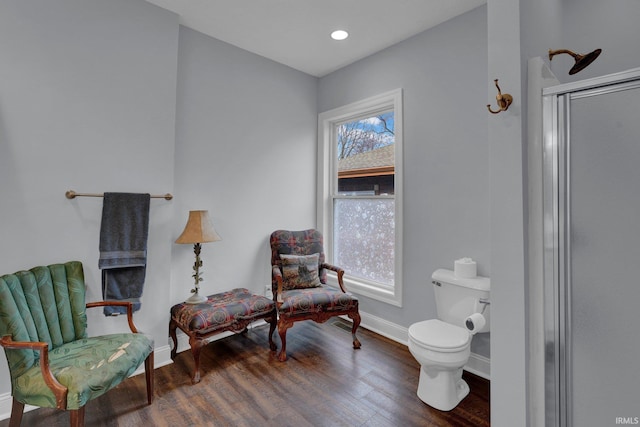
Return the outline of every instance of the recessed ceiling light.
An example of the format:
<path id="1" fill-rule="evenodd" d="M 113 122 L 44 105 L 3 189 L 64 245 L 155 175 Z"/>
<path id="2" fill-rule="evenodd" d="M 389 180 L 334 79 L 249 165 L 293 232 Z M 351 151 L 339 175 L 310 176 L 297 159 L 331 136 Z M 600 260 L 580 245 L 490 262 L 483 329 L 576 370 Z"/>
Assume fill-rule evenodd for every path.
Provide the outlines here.
<path id="1" fill-rule="evenodd" d="M 331 38 L 335 40 L 342 40 L 346 39 L 349 35 L 347 31 L 341 30 L 336 30 L 331 33 Z"/>

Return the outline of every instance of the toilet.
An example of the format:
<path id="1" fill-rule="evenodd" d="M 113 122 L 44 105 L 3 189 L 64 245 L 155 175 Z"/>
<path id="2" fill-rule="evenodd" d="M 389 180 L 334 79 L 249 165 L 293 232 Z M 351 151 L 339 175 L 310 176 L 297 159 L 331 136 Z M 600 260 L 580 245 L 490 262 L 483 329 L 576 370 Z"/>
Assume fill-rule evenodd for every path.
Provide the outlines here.
<path id="1" fill-rule="evenodd" d="M 462 377 L 462 371 L 469 358 L 471 341 L 474 334 L 489 332 L 490 318 L 489 298 L 490 294 L 490 279 L 485 277 L 458 277 L 452 270 L 438 269 L 432 274 L 432 279 L 438 318 L 414 323 L 408 329 L 410 352 L 421 365 L 417 395 L 425 403 L 439 410 L 450 411 L 469 393 L 469 387 Z"/>

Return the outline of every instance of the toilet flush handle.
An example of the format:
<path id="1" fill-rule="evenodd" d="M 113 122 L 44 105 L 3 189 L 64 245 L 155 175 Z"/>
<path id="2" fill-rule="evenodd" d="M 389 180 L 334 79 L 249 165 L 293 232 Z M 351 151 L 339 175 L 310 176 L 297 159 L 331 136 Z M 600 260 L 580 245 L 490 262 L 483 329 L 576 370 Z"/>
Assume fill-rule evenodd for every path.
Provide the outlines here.
<path id="1" fill-rule="evenodd" d="M 482 314 L 484 314 L 485 311 L 487 306 L 490 305 L 490 301 L 488 299 L 484 298 L 480 298 L 478 302 L 478 303 L 483 305 L 483 307 L 481 313 Z"/>

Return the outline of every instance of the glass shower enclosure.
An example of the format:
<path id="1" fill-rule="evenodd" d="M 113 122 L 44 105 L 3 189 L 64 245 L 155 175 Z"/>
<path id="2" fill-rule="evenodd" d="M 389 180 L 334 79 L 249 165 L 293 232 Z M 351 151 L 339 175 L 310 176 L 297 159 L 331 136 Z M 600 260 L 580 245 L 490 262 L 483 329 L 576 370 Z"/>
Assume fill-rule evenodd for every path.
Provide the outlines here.
<path id="1" fill-rule="evenodd" d="M 611 426 L 640 423 L 640 210 L 640 69 L 543 89 L 543 207 L 545 354 L 545 401 L 547 426 Z"/>

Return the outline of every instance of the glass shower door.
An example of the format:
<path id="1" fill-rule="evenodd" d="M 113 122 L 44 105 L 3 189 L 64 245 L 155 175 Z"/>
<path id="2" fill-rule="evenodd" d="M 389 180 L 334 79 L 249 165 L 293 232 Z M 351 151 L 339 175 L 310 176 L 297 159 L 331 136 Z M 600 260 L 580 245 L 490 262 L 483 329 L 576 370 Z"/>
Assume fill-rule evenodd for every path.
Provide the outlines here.
<path id="1" fill-rule="evenodd" d="M 640 80 L 567 92 L 557 97 L 559 116 L 553 166 L 554 196 L 549 199 L 554 206 L 554 251 L 553 268 L 546 262 L 545 270 L 553 269 L 553 297 L 545 302 L 553 301 L 555 361 L 555 405 L 546 404 L 556 412 L 555 426 L 592 427 L 640 424 L 640 121 Z"/>
<path id="2" fill-rule="evenodd" d="M 569 154 L 570 276 L 570 305 L 573 426 L 603 426 L 621 424 L 617 418 L 640 417 L 640 252 L 640 88 L 587 96 L 573 95 L 571 102 Z"/>

